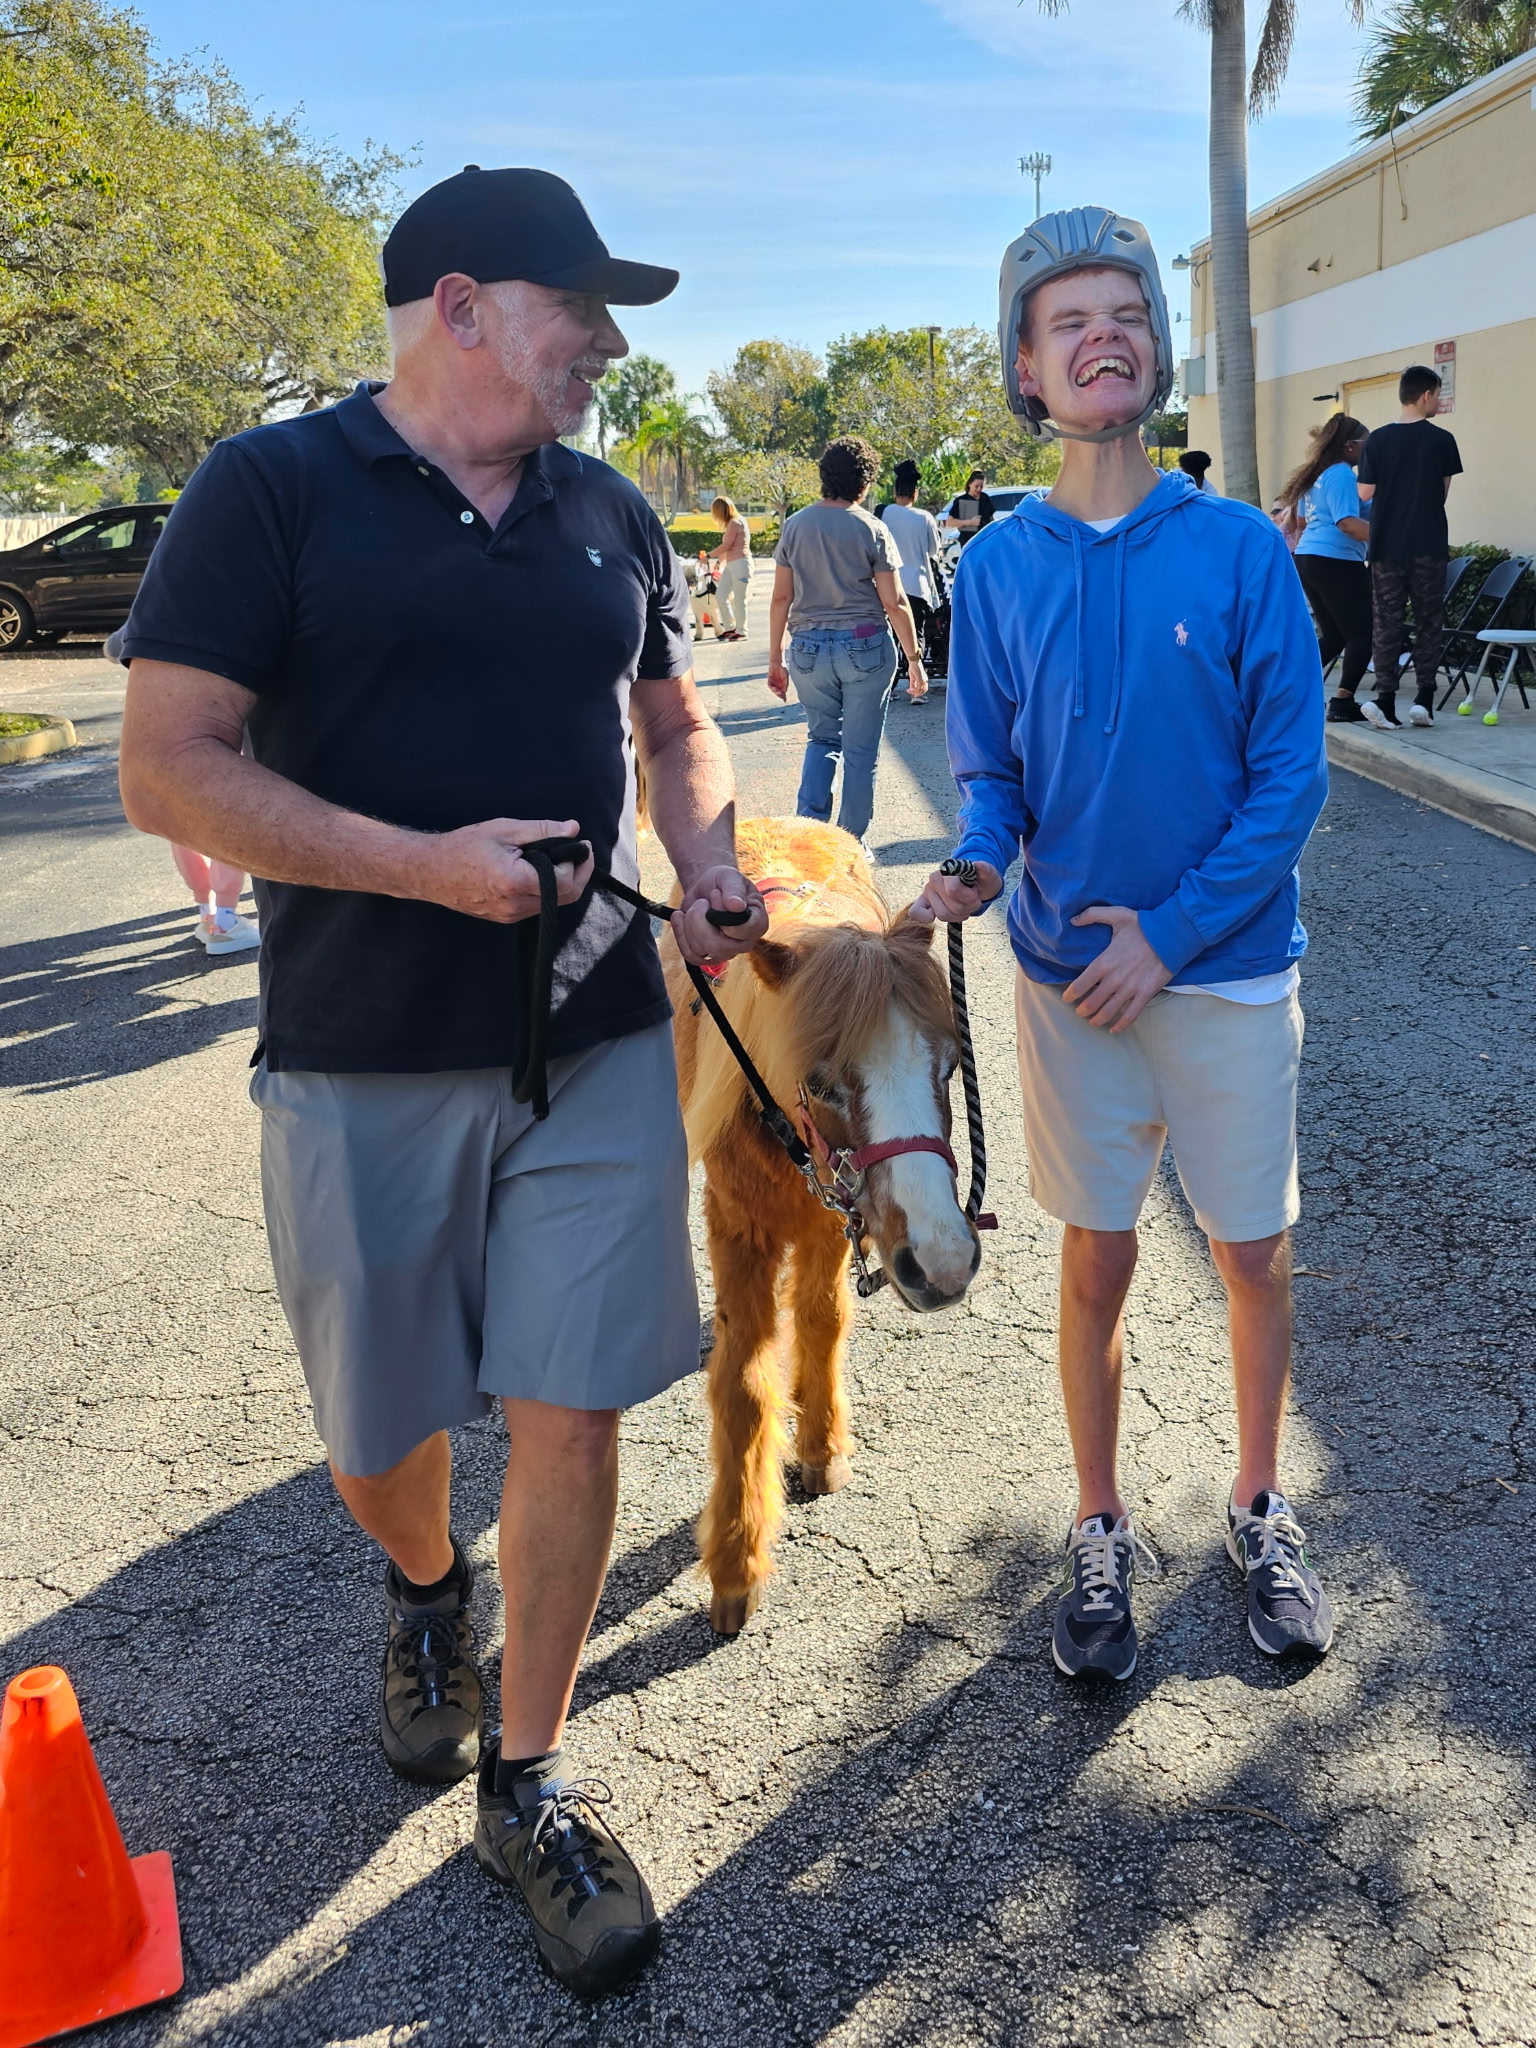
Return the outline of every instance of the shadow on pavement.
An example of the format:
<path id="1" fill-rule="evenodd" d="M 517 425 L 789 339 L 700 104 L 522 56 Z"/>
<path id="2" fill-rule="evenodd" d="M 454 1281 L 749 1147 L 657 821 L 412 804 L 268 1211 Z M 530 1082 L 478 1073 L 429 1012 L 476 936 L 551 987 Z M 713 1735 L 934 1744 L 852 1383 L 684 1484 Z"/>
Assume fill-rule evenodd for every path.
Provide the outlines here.
<path id="1" fill-rule="evenodd" d="M 256 1000 L 250 977 L 220 986 L 217 976 L 254 963 L 254 953 L 209 957 L 193 937 L 191 907 L 0 949 L 0 1034 L 21 1039 L 6 1052 L 5 1086 L 42 1093 L 133 1072 L 199 1050 L 233 1031 L 255 1030 Z"/>
<path id="2" fill-rule="evenodd" d="M 1055 1680 L 1046 1661 L 1040 1589 L 1056 1537 L 1042 1527 L 1026 1543 L 995 1527 L 980 1542 L 992 1577 L 974 1596 L 917 1608 L 877 1655 L 871 1690 L 888 1698 L 885 1728 L 807 1773 L 777 1813 L 676 1904 L 659 1964 L 630 1990 L 596 2009 L 582 2007 L 538 1976 L 517 1908 L 481 1878 L 462 1849 L 313 1952 L 299 1943 L 253 1971 L 241 2005 L 187 2028 L 173 2010 L 113 2030 L 114 2041 L 312 2044 L 401 2039 L 443 2044 L 732 2042 L 743 2048 L 833 2037 L 857 2010 L 868 2040 L 1136 2042 L 1338 2040 L 1344 2012 L 1378 2011 L 1384 2039 L 1419 1982 L 1481 1946 L 1496 1869 L 1461 1869 L 1433 1940 L 1412 1893 L 1426 1846 L 1449 1817 L 1426 1790 L 1385 1794 L 1359 1692 L 1387 1719 L 1414 1694 L 1419 1658 L 1362 1658 L 1357 1689 L 1301 1719 L 1295 1683 L 1276 1677 L 1272 1713 L 1259 1741 L 1231 1729 L 1224 1706 L 1247 1649 L 1222 1615 L 1220 1668 L 1168 1669 L 1173 1646 L 1191 1630 L 1210 1641 L 1215 1573 L 1202 1567 L 1149 1618 L 1146 1665 L 1128 1685 L 1088 1690 Z M 216 1647 L 173 1624 L 171 1661 L 182 1684 L 214 1681 L 185 1730 L 221 1712 L 264 1728 L 266 1768 L 239 1744 L 165 1773 L 150 1812 L 134 1813 L 138 1840 L 179 1841 L 193 1971 L 188 1996 L 252 1968 L 257 1944 L 239 1939 L 258 1886 L 277 1881 L 265 1828 L 306 1838 L 304 1866 L 282 1859 L 283 1926 L 296 1928 L 421 1802 L 384 1773 L 366 1740 L 328 1728 L 301 1762 L 291 1751 L 310 1731 L 302 1672 L 327 1648 L 299 1598 L 288 1619 L 301 1666 L 274 1665 L 227 1623 Z M 698 1616 L 674 1620 L 623 1653 L 624 1677 L 634 1687 L 665 1675 Z M 914 1703 L 929 1664 L 976 1639 L 995 1646 Z M 657 1765 L 660 1796 L 708 1806 L 699 1756 L 689 1771 Z M 1316 2033 L 1295 2025 L 1297 1966 L 1316 1983 Z M 219 1694 L 231 1655 L 258 1684 L 250 1702 Z M 369 1658 L 341 1650 L 352 1699 L 367 1700 Z M 298 1569 L 311 1602 L 325 1545 L 312 1536 Z M 364 1612 L 348 1553 L 336 1611 Z M 212 1833 L 220 1878 L 193 1859 Z M 1221 2001 L 1227 2030 L 1212 2034 L 1211 2000 Z"/>

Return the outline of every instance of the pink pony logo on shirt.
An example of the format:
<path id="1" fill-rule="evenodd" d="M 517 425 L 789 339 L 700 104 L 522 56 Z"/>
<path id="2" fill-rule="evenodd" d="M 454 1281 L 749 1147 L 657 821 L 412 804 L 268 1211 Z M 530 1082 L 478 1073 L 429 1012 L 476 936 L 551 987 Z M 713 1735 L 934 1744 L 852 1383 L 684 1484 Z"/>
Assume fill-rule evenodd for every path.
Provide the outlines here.
<path id="1" fill-rule="evenodd" d="M 1189 639 L 1189 633 L 1186 625 L 1182 620 L 1177 622 L 1174 629 L 1176 644 L 1181 648 L 1187 646 Z"/>

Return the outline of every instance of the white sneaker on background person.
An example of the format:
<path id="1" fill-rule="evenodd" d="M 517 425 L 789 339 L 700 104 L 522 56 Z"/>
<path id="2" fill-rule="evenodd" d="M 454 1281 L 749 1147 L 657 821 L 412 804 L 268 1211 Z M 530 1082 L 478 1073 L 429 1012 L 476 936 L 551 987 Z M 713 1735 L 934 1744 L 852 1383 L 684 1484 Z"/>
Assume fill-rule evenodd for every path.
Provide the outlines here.
<path id="1" fill-rule="evenodd" d="M 198 919 L 196 934 L 209 955 L 223 955 L 256 948 L 260 946 L 260 932 L 258 926 L 232 910 L 221 909 L 214 911 L 205 910 Z"/>

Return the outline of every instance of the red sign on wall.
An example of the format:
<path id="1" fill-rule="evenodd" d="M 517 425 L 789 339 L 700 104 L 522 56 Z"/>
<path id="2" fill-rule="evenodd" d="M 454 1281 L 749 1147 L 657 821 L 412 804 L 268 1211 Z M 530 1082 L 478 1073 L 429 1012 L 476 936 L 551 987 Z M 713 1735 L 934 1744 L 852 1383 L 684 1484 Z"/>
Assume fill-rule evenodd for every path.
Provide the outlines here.
<path id="1" fill-rule="evenodd" d="M 1434 347 L 1434 367 L 1442 380 L 1439 408 L 1440 414 L 1450 414 L 1455 412 L 1457 342 L 1453 339 L 1436 343 Z"/>

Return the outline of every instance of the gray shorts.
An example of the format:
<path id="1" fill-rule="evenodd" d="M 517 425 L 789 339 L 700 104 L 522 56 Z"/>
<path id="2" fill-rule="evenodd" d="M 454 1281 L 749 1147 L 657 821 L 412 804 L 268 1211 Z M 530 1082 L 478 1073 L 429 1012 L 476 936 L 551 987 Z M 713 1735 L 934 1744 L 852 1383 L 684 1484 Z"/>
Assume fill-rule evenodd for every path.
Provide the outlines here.
<path id="1" fill-rule="evenodd" d="M 262 1171 L 266 1222 L 279 1295 L 302 1361 L 320 1436 L 340 1470 L 359 1477 L 388 1469 L 432 1433 L 482 1417 L 499 1396 L 588 1410 L 626 1407 L 650 1398 L 699 1365 L 698 1309 L 687 1215 L 688 1173 L 669 1023 L 549 1062 L 549 1120 L 512 1101 L 510 1071 L 493 1069 L 421 1075 L 363 1075 L 257 1070 L 250 1093 L 262 1113 Z"/>

